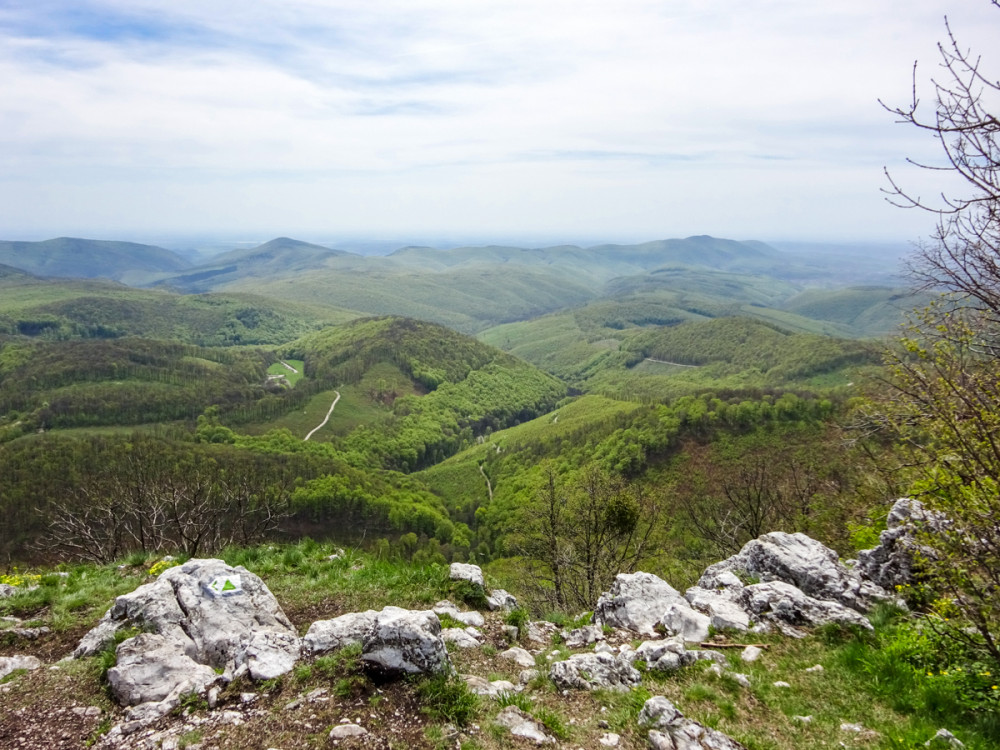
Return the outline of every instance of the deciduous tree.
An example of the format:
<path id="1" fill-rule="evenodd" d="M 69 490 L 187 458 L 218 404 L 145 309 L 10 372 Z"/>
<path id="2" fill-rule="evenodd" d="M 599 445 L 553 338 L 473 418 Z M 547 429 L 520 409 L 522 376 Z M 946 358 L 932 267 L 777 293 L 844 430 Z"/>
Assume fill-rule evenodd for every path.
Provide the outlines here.
<path id="1" fill-rule="evenodd" d="M 927 132 L 939 142 L 944 161 L 920 166 L 946 172 L 957 191 L 943 192 L 935 202 L 911 194 L 890 175 L 890 199 L 899 205 L 933 212 L 938 218 L 936 232 L 917 252 L 912 264 L 914 275 L 926 287 L 942 291 L 940 301 L 916 315 L 901 348 L 888 354 L 891 373 L 882 412 L 883 422 L 894 430 L 905 449 L 914 475 L 912 489 L 924 502 L 951 519 L 946 527 L 926 531 L 924 542 L 935 550 L 925 563 L 931 582 L 964 617 L 963 625 L 948 629 L 952 635 L 984 650 L 1000 663 L 1000 378 L 1000 118 L 1000 81 L 986 74 L 979 56 L 962 47 L 948 25 L 945 42 L 939 45 L 942 73 L 932 82 L 933 102 L 929 108 L 918 98 L 916 67 L 911 102 L 905 107 L 887 107 L 904 122 Z M 991 3 L 1000 11 L 998 0 Z"/>

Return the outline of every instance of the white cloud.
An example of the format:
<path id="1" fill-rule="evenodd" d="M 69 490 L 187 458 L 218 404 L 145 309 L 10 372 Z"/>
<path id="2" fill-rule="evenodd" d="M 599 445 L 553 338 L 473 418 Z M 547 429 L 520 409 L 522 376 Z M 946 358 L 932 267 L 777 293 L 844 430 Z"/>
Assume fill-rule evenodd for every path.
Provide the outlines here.
<path id="1" fill-rule="evenodd" d="M 834 5 L 765 0 L 737 4 L 720 0 L 468 2 L 398 0 L 361 2 L 137 0 L 64 1 L 0 12 L 0 206 L 0 227 L 55 233 L 72 230 L 253 228 L 372 231 L 524 230 L 660 236 L 698 232 L 737 236 L 912 236 L 927 229 L 914 215 L 887 210 L 879 194 L 881 164 L 898 164 L 906 154 L 933 158 L 933 143 L 893 124 L 876 99 L 905 100 L 914 57 L 934 65 L 934 44 L 943 34 L 940 9 L 932 2 L 842 0 Z M 955 10 L 954 30 L 986 54 L 1000 26 L 1000 15 L 983 3 Z"/>

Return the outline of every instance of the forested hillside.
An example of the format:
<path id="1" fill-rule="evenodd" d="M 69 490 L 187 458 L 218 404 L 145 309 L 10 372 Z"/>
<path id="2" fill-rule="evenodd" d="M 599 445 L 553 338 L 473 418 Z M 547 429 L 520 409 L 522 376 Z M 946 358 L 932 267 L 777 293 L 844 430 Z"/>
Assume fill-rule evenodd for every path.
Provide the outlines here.
<path id="1" fill-rule="evenodd" d="M 318 306 L 245 294 L 182 295 L 169 292 L 137 289 L 116 283 L 97 281 L 40 279 L 17 273 L 0 277 L 0 335 L 19 336 L 49 340 L 64 340 L 74 338 L 115 338 L 127 336 L 172 340 L 203 346 L 278 345 L 316 329 L 350 320 L 360 314 L 330 306 Z"/>

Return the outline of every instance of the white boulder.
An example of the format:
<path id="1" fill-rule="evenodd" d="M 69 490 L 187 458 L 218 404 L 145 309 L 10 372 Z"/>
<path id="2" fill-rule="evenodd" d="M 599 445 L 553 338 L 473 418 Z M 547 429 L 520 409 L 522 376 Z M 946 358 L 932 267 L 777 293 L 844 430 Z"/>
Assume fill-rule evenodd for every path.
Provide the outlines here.
<path id="1" fill-rule="evenodd" d="M 747 750 L 744 746 L 726 735 L 686 717 L 668 700 L 661 696 L 654 696 L 646 701 L 639 715 L 638 724 L 650 728 L 648 738 L 651 746 L 659 750 Z"/>
<path id="2" fill-rule="evenodd" d="M 329 620 L 322 620 L 312 623 L 303 639 L 302 646 L 303 653 L 313 657 L 328 653 L 352 644 L 361 644 L 365 634 L 373 623 L 378 613 L 374 609 L 363 612 L 346 614 Z"/>
<path id="3" fill-rule="evenodd" d="M 667 608 L 672 604 L 687 604 L 678 591 L 657 576 L 643 572 L 617 575 L 609 591 L 601 595 L 595 608 L 593 619 L 595 624 L 630 630 L 645 635 L 654 636 L 656 627 Z"/>
<path id="4" fill-rule="evenodd" d="M 485 589 L 485 582 L 482 570 L 479 566 L 473 564 L 459 563 L 452 563 L 450 566 L 450 579 L 468 582 L 475 586 Z"/>
<path id="5" fill-rule="evenodd" d="M 399 673 L 414 674 L 419 673 L 430 674 L 451 671 L 451 665 L 444 642 L 441 637 L 441 626 L 438 617 L 431 611 L 412 611 L 394 607 L 387 607 L 377 614 L 363 638 L 361 659 L 366 665 L 390 674 Z"/>
<path id="6" fill-rule="evenodd" d="M 641 682 L 641 675 L 626 659 L 607 653 L 585 653 L 571 656 L 567 660 L 555 663 L 551 666 L 549 676 L 559 689 L 609 689 L 617 691 L 627 691 Z"/>
<path id="7" fill-rule="evenodd" d="M 25 655 L 15 655 L 6 657 L 0 657 L 0 680 L 17 670 L 23 669 L 31 671 L 37 669 L 41 666 L 41 662 L 37 657 Z"/>
<path id="8" fill-rule="evenodd" d="M 253 679 L 271 679 L 291 670 L 300 655 L 301 643 L 295 629 L 261 579 L 241 566 L 234 568 L 217 559 L 193 559 L 182 565 L 166 569 L 157 580 L 118 598 L 96 627 L 82 639 L 73 656 L 79 657 L 94 654 L 112 642 L 117 629 L 133 626 L 162 636 L 177 649 L 198 663 L 225 670 L 230 674 L 249 673 Z"/>

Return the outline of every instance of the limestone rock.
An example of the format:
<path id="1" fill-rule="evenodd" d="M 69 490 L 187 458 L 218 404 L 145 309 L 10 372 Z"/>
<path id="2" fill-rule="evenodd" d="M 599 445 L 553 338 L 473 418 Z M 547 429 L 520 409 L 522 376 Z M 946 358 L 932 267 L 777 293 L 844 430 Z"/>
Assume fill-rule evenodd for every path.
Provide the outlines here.
<path id="1" fill-rule="evenodd" d="M 646 701 L 640 713 L 638 721 L 640 725 L 653 728 L 649 733 L 649 741 L 654 748 L 670 750 L 747 750 L 744 746 L 726 735 L 686 717 L 668 700 L 661 696 L 655 696 Z"/>
<path id="2" fill-rule="evenodd" d="M 825 601 L 808 596 L 793 585 L 780 581 L 750 585 L 739 593 L 738 603 L 756 619 L 771 622 L 788 635 L 802 635 L 794 629 L 799 626 L 814 627 L 831 623 L 855 625 L 869 630 L 873 628 L 868 620 L 856 611 L 834 601 Z"/>
<path id="3" fill-rule="evenodd" d="M 121 643 L 117 649 L 117 664 L 108 670 L 107 677 L 110 688 L 116 699 L 122 705 L 135 706 L 141 704 L 171 701 L 175 706 L 181 695 L 192 692 L 201 693 L 220 677 L 211 667 L 197 662 L 176 648 L 176 644 L 166 636 L 150 633 L 142 633 Z"/>
<path id="4" fill-rule="evenodd" d="M 668 640 L 643 642 L 636 650 L 622 657 L 629 661 L 644 660 L 650 670 L 665 671 L 673 671 L 701 660 L 710 660 L 725 667 L 727 662 L 725 656 L 719 652 L 711 650 L 687 650 L 682 639 L 678 636 Z"/>
<path id="5" fill-rule="evenodd" d="M 724 675 L 730 677 L 741 686 L 745 688 L 751 688 L 751 682 L 749 676 L 743 673 L 733 672 L 724 672 Z"/>
<path id="6" fill-rule="evenodd" d="M 450 567 L 450 579 L 466 581 L 485 590 L 485 580 L 481 568 L 477 565 L 461 563 L 452 563 Z"/>
<path id="7" fill-rule="evenodd" d="M 302 648 L 304 653 L 313 657 L 325 654 L 351 644 L 361 644 L 365 634 L 373 623 L 378 613 L 374 610 L 368 610 L 364 612 L 347 614 L 328 620 L 322 620 L 312 623 L 303 639 Z"/>
<path id="8" fill-rule="evenodd" d="M 441 630 L 441 638 L 446 643 L 452 643 L 459 648 L 476 648 L 482 646 L 481 642 L 464 630 L 456 628 L 449 628 Z"/>
<path id="9" fill-rule="evenodd" d="M 593 643 L 604 640 L 604 636 L 602 628 L 596 625 L 589 625 L 567 632 L 563 630 L 564 644 L 567 648 L 573 649 L 582 648 Z"/>
<path id="10" fill-rule="evenodd" d="M 441 637 L 441 628 L 439 618 L 432 611 L 412 611 L 394 607 L 387 607 L 378 613 L 364 637 L 362 647 L 362 661 L 387 673 L 430 674 L 450 671 L 451 665 L 444 642 Z"/>
<path id="11" fill-rule="evenodd" d="M 686 604 L 672 603 L 667 607 L 660 621 L 668 636 L 677 635 L 682 637 L 687 642 L 700 642 L 707 639 L 709 635 L 709 627 L 713 622 L 708 616 L 697 611 Z"/>
<path id="12" fill-rule="evenodd" d="M 747 663 L 751 663 L 755 662 L 759 659 L 763 652 L 762 648 L 752 645 L 748 645 L 741 653 L 740 657 L 743 662 Z"/>
<path id="13" fill-rule="evenodd" d="M 539 745 L 544 744 L 554 744 L 555 740 L 551 737 L 545 734 L 541 726 L 516 706 L 511 705 L 504 708 L 497 716 L 495 720 L 497 724 L 510 730 L 512 735 L 529 739 Z"/>
<path id="14" fill-rule="evenodd" d="M 939 529 L 947 524 L 947 518 L 939 513 L 927 510 L 919 501 L 908 498 L 901 498 L 895 502 L 887 518 L 887 529 L 880 534 L 879 546 L 858 553 L 857 570 L 863 577 L 892 592 L 897 585 L 905 585 L 914 582 L 914 562 L 917 557 L 934 559 L 935 554 L 932 549 L 918 542 L 917 537 L 921 529 L 932 530 Z"/>
<path id="15" fill-rule="evenodd" d="M 545 621 L 529 621 L 526 631 L 526 635 L 528 640 L 539 644 L 546 645 L 550 643 L 552 636 L 558 628 L 555 624 Z"/>
<path id="16" fill-rule="evenodd" d="M 518 603 L 515 597 L 502 589 L 497 589 L 488 593 L 487 598 L 487 606 L 492 611 L 501 610 L 510 611 L 518 608 Z"/>
<path id="17" fill-rule="evenodd" d="M 683 641 L 676 639 L 643 642 L 636 650 L 623 657 L 631 662 L 637 660 L 645 661 L 649 669 L 668 672 L 678 669 L 686 664 L 684 656 L 686 652 Z"/>
<path id="18" fill-rule="evenodd" d="M 522 667 L 527 668 L 533 668 L 535 665 L 535 659 L 528 651 L 520 647 L 513 647 L 497 654 L 500 657 L 509 660 Z"/>
<path id="19" fill-rule="evenodd" d="M 461 675 L 471 693 L 492 698 L 497 698 L 506 693 L 514 693 L 521 692 L 523 688 L 505 680 L 498 680 L 490 682 L 484 678 L 473 675 Z"/>
<path id="20" fill-rule="evenodd" d="M 39 626 L 41 627 L 23 628 L 13 628 L 7 632 L 13 633 L 15 636 L 29 640 L 36 640 L 42 636 L 51 632 L 50 628 L 46 626 Z"/>
<path id="21" fill-rule="evenodd" d="M 602 688 L 620 691 L 627 691 L 641 682 L 641 674 L 626 660 L 608 653 L 586 653 L 574 655 L 564 661 L 554 663 L 550 669 L 550 677 L 560 689 L 581 689 L 590 690 Z"/>
<path id="22" fill-rule="evenodd" d="M 218 559 L 193 559 L 181 566 L 169 568 L 155 581 L 118 598 L 96 627 L 82 639 L 73 656 L 79 657 L 94 654 L 112 641 L 116 631 L 122 627 L 134 626 L 163 636 L 179 650 L 198 663 L 234 672 L 248 672 L 253 679 L 271 679 L 291 670 L 299 656 L 301 644 L 294 627 L 283 613 L 277 601 L 260 578 L 242 567 L 233 568 Z"/>
<path id="23" fill-rule="evenodd" d="M 718 590 L 711 590 L 699 587 L 691 587 L 685 593 L 685 598 L 693 608 L 707 615 L 710 619 L 711 625 L 717 629 L 731 629 L 745 632 L 750 626 L 750 617 L 733 599 L 745 588 L 741 583 L 737 586 L 731 586 Z M 725 571 L 718 578 L 732 574 Z"/>
<path id="24" fill-rule="evenodd" d="M 744 583 L 732 570 L 726 569 L 719 569 L 712 572 L 706 570 L 699 582 L 699 586 L 705 589 L 720 592 L 726 592 L 733 593 L 738 591 L 744 587 Z"/>
<path id="25" fill-rule="evenodd" d="M 593 619 L 594 624 L 626 629 L 645 635 L 654 635 L 656 626 L 667 609 L 671 604 L 687 604 L 677 590 L 655 575 L 643 572 L 639 572 L 632 574 L 618 574 L 609 591 L 601 595 L 595 608 Z"/>
<path id="26" fill-rule="evenodd" d="M 432 610 L 440 617 L 446 615 L 459 622 L 465 625 L 477 627 L 482 627 L 485 623 L 485 619 L 479 612 L 473 611 L 462 611 L 452 602 L 446 600 L 437 603 Z"/>
<path id="27" fill-rule="evenodd" d="M 648 743 L 653 750 L 677 750 L 677 747 L 671 737 L 665 733 L 654 730 L 648 731 Z"/>
<path id="28" fill-rule="evenodd" d="M 351 723 L 344 723 L 333 727 L 329 734 L 329 739 L 334 740 L 338 740 L 368 735 L 369 733 L 365 728 L 359 725 Z"/>
<path id="29" fill-rule="evenodd" d="M 941 728 L 937 732 L 932 738 L 925 743 L 925 747 L 958 750 L 966 746 L 947 729 Z"/>
<path id="30" fill-rule="evenodd" d="M 763 582 L 780 581 L 793 585 L 809 596 L 817 599 L 833 601 L 860 612 L 868 611 L 878 601 L 894 598 L 887 592 L 842 564 L 833 550 L 801 533 L 771 532 L 747 543 L 737 554 L 706 569 L 698 583 L 699 587 L 709 589 L 719 582 L 719 574 L 728 571 L 758 578 Z"/>
<path id="31" fill-rule="evenodd" d="M 13 672 L 17 670 L 23 669 L 31 671 L 40 668 L 41 662 L 37 657 L 24 655 L 15 655 L 6 657 L 0 657 L 0 680 Z"/>

